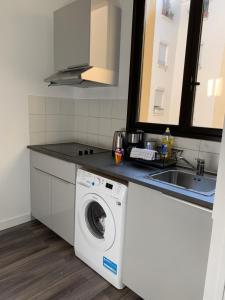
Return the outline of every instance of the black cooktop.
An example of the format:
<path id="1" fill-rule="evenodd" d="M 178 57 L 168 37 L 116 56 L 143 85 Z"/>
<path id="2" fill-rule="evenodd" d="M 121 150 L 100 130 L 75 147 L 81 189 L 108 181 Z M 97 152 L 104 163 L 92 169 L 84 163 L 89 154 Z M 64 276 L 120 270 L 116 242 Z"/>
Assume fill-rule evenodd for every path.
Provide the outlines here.
<path id="1" fill-rule="evenodd" d="M 53 144 L 45 145 L 41 145 L 40 148 L 50 151 L 65 155 L 72 157 L 77 156 L 93 155 L 94 154 L 106 152 L 107 150 L 91 146 L 81 144 L 77 143 L 62 143 L 58 144 Z"/>

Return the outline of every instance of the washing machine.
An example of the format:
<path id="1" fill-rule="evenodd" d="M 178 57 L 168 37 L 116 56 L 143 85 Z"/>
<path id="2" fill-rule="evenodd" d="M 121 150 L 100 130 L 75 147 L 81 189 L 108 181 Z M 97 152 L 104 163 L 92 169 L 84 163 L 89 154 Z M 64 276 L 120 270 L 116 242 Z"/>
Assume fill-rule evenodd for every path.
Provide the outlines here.
<path id="1" fill-rule="evenodd" d="M 75 232 L 74 247 L 76 256 L 83 261 L 104 278 L 118 289 L 122 289 L 124 286 L 122 282 L 122 258 L 124 239 L 124 235 L 126 211 L 127 188 L 126 184 L 104 177 L 82 169 L 77 170 L 76 198 L 75 211 Z"/>

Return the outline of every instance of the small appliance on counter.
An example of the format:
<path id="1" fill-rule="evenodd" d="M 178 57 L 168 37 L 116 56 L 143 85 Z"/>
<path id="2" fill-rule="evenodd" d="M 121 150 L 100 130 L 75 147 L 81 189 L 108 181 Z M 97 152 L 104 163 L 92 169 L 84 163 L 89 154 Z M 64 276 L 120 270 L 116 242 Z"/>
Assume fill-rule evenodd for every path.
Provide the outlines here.
<path id="1" fill-rule="evenodd" d="M 127 142 L 127 147 L 125 153 L 125 157 L 128 159 L 130 159 L 130 155 L 132 148 L 140 148 L 142 147 L 143 137 L 143 131 L 138 131 L 134 132 L 128 132 L 127 136 L 128 144 Z"/>
<path id="2" fill-rule="evenodd" d="M 115 152 L 118 149 L 122 149 L 124 152 L 127 147 L 127 132 L 124 130 L 120 131 L 115 131 L 114 134 L 112 146 L 112 155 L 114 158 Z"/>

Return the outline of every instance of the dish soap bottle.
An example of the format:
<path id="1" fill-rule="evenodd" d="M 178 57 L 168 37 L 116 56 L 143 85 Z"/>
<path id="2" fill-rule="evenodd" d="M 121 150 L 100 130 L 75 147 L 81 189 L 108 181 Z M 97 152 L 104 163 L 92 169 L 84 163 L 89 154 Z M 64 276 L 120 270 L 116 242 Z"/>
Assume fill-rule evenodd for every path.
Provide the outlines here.
<path id="1" fill-rule="evenodd" d="M 171 159 L 173 143 L 174 143 L 174 139 L 171 134 L 169 129 L 168 127 L 162 137 L 162 154 L 163 158 L 167 160 Z"/>

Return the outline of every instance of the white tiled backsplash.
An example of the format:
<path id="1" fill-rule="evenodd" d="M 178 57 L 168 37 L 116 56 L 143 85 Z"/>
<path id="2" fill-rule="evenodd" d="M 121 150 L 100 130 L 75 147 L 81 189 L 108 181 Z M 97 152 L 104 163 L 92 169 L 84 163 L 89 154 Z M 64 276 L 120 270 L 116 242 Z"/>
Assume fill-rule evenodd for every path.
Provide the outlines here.
<path id="1" fill-rule="evenodd" d="M 30 144 L 40 144 L 73 141 L 111 149 L 114 130 L 119 130 L 126 127 L 126 121 L 127 99 L 122 99 L 118 100 L 100 99 L 86 100 L 88 99 L 66 99 L 29 96 L 29 109 L 30 131 Z"/>
<path id="2" fill-rule="evenodd" d="M 30 138 L 30 144 L 40 144 L 73 141 L 111 149 L 113 132 L 126 127 L 127 99 L 122 99 L 118 100 L 100 99 L 86 100 L 88 99 L 71 99 L 49 98 L 44 97 L 30 96 L 29 99 Z M 213 172 L 217 172 L 220 147 L 221 143 L 201 140 L 176 137 L 174 147 L 184 150 L 183 156 L 193 164 L 197 165 L 196 158 L 204 158 L 206 161 L 206 170 Z M 150 134 L 151 138 L 157 140 L 161 140 L 161 136 Z M 185 166 L 184 162 L 180 161 L 180 164 Z"/>

